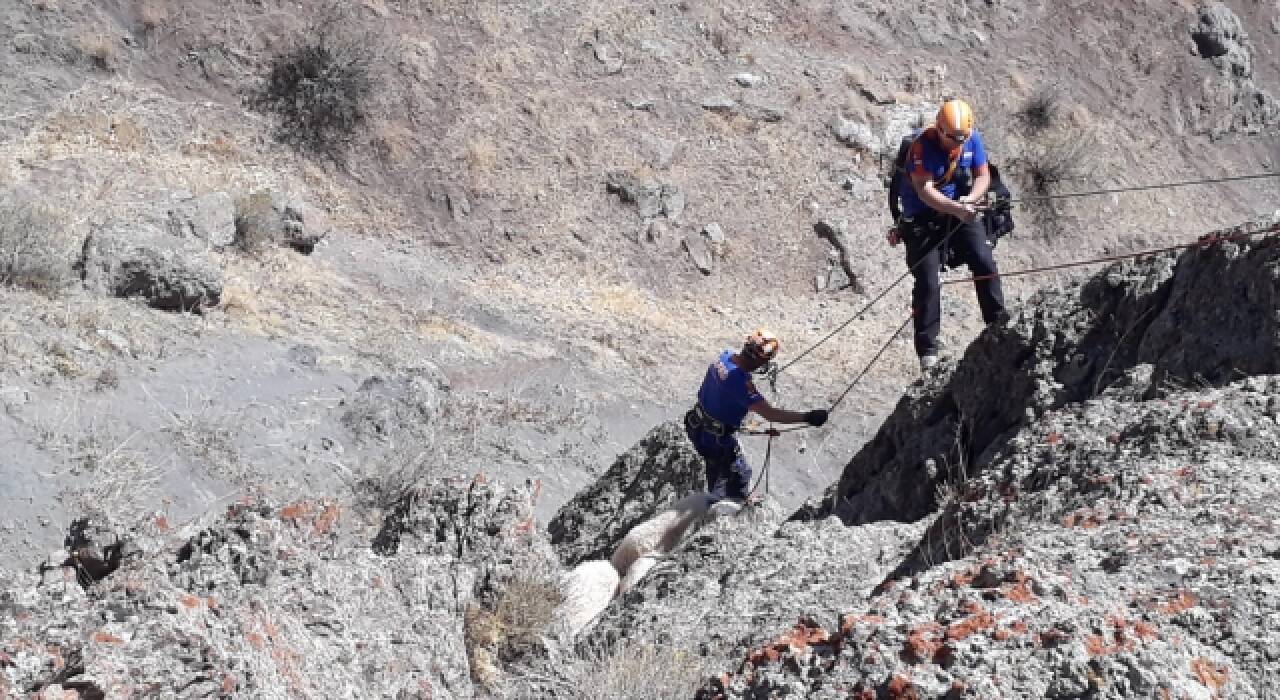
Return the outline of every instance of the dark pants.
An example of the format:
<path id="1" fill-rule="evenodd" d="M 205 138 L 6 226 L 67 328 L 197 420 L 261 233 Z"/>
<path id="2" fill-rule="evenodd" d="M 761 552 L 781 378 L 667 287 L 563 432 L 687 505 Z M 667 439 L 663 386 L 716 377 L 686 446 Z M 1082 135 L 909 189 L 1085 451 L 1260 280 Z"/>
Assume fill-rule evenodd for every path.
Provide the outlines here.
<path id="1" fill-rule="evenodd" d="M 706 473 L 707 490 L 717 501 L 728 498 L 741 501 L 747 498 L 752 470 L 743 457 L 739 444 L 733 435 L 718 436 L 704 430 L 686 424 L 686 432 L 695 449 L 704 460 Z"/>
<path id="2" fill-rule="evenodd" d="M 936 355 L 940 323 L 941 299 L 940 270 L 945 252 L 942 246 L 943 239 L 975 277 L 996 274 L 998 270 L 981 219 L 966 224 L 948 215 L 921 215 L 907 228 L 905 238 L 907 261 L 914 277 L 912 300 L 914 328 L 914 343 L 917 355 Z M 996 278 L 974 281 L 975 289 L 984 322 L 991 323 L 997 321 L 1005 310 L 1000 279 Z M 946 233 L 954 231 L 948 239 Z"/>

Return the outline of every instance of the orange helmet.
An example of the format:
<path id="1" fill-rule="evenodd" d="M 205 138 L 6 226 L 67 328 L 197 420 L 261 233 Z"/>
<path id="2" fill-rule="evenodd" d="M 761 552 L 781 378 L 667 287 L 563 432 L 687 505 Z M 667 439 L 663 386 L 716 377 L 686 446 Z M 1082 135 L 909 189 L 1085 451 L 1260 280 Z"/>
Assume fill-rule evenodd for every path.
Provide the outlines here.
<path id="1" fill-rule="evenodd" d="M 962 100 L 954 99 L 945 102 L 938 111 L 935 122 L 937 128 L 941 134 L 956 143 L 963 143 L 972 134 L 975 122 L 973 112 L 969 104 Z"/>
<path id="2" fill-rule="evenodd" d="M 770 360 L 776 356 L 780 345 L 778 338 L 771 332 L 763 328 L 757 328 L 747 336 L 744 346 L 744 353 L 759 359 Z"/>

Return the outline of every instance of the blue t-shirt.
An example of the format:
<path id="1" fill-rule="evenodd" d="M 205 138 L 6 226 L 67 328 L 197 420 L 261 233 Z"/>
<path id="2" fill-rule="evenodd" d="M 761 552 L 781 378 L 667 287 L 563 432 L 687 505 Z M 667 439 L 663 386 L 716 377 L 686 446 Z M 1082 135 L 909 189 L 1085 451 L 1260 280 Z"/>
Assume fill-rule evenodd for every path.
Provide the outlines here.
<path id="1" fill-rule="evenodd" d="M 937 189 L 945 196 L 951 199 L 958 199 L 957 189 L 960 182 L 971 182 L 973 177 L 986 171 L 988 161 L 980 134 L 976 129 L 958 150 L 948 153 L 939 142 L 936 127 L 931 127 L 924 130 L 910 147 L 905 165 L 907 181 L 901 182 L 900 193 L 903 215 L 908 218 L 929 209 L 916 192 L 909 179 L 914 176 L 927 175 L 932 178 Z M 950 178 L 943 184 L 953 155 L 959 158 Z"/>
<path id="2" fill-rule="evenodd" d="M 718 360 L 710 365 L 706 375 L 698 393 L 698 400 L 707 413 L 727 426 L 735 429 L 740 426 L 751 405 L 764 399 L 751 382 L 751 375 L 732 362 L 733 351 L 723 351 Z"/>

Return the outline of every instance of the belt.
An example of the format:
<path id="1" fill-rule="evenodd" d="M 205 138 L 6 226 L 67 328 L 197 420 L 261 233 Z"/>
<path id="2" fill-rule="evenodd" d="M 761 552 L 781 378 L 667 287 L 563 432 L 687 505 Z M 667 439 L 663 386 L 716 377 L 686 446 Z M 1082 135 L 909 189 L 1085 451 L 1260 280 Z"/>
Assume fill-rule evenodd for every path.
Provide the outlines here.
<path id="1" fill-rule="evenodd" d="M 700 403 L 694 406 L 685 416 L 686 423 L 701 430 L 716 436 L 722 437 L 736 432 L 736 428 L 732 428 L 710 415 Z"/>

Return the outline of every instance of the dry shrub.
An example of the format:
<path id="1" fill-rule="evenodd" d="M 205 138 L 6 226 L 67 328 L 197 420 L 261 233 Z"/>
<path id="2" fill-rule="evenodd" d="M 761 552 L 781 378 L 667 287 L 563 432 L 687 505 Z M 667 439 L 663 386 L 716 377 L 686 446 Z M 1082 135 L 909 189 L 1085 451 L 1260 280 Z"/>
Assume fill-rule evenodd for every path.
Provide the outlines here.
<path id="1" fill-rule="evenodd" d="M 72 43 L 77 52 L 91 63 L 96 69 L 110 72 L 114 72 L 118 66 L 120 58 L 120 52 L 118 42 L 110 36 L 104 33 L 93 31 L 86 31 L 76 35 L 73 39 Z"/>
<path id="2" fill-rule="evenodd" d="M 208 156 L 222 160 L 233 161 L 238 160 L 242 154 L 240 147 L 230 135 L 223 133 L 213 135 L 211 138 L 202 138 L 193 140 L 182 145 L 179 151 L 186 156 Z"/>
<path id="3" fill-rule="evenodd" d="M 169 14 L 167 3 L 163 0 L 138 0 L 136 11 L 138 22 L 145 33 L 153 32 L 168 22 Z"/>
<path id="4" fill-rule="evenodd" d="M 66 224 L 58 214 L 47 208 L 18 199 L 8 194 L 0 194 L 0 284 L 45 292 L 54 292 L 66 286 L 72 279 L 72 262 L 74 244 Z"/>
<path id="5" fill-rule="evenodd" d="M 1084 129 L 1065 127 L 1046 134 L 1028 145 L 1022 157 L 1024 171 L 1034 193 L 1042 195 L 1049 195 L 1057 185 L 1068 181 L 1081 179 L 1091 171 L 1092 155 L 1095 151 L 1095 140 L 1091 132 Z"/>
<path id="6" fill-rule="evenodd" d="M 612 645 L 597 641 L 580 644 L 571 657 L 557 659 L 555 664 L 545 664 L 545 668 L 524 667 L 513 672 L 509 696 L 524 699 L 552 697 L 570 700 L 594 700 L 599 697 L 614 700 L 647 700 L 651 698 L 693 698 L 706 675 L 695 654 L 688 651 L 631 640 L 625 640 Z"/>
<path id="7" fill-rule="evenodd" d="M 843 74 L 846 86 L 851 89 L 857 89 L 862 87 L 868 82 L 868 78 L 866 70 L 863 66 L 855 65 L 845 65 L 843 69 Z"/>
<path id="8" fill-rule="evenodd" d="M 430 442 L 414 454 L 397 452 L 379 459 L 370 460 L 364 471 L 351 485 L 358 505 L 378 512 L 389 511 L 397 504 L 411 498 L 413 493 L 423 491 L 439 474 L 438 467 L 448 456 L 435 445 L 432 437 Z"/>
<path id="9" fill-rule="evenodd" d="M 476 173 L 488 173 L 497 165 L 497 150 L 492 141 L 486 137 L 478 137 L 470 140 L 467 145 L 465 158 L 469 167 Z"/>
<path id="10" fill-rule="evenodd" d="M 378 69 L 387 54 L 385 43 L 379 35 L 360 28 L 359 21 L 345 3 L 333 2 L 321 9 L 315 21 L 289 46 L 270 59 L 267 77 L 248 100 L 251 106 L 277 118 L 277 139 L 304 152 L 342 162 L 349 147 L 371 119 L 375 100 L 383 79 Z"/>
<path id="11" fill-rule="evenodd" d="M 469 606 L 464 613 L 464 635 L 474 681 L 493 691 L 504 676 L 503 669 L 528 659 L 543 647 L 543 638 L 550 631 L 555 620 L 555 610 L 564 599 L 559 586 L 558 577 L 549 563 L 529 556 L 526 561 L 516 561 L 511 568 L 516 573 L 487 601 Z"/>
<path id="12" fill-rule="evenodd" d="M 1041 86 L 1026 101 L 1017 113 L 1019 120 L 1030 136 L 1038 135 L 1052 128 L 1062 112 L 1061 105 L 1061 94 L 1058 89 L 1052 86 Z"/>

